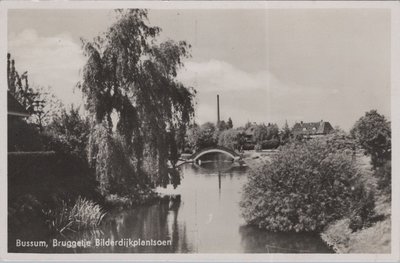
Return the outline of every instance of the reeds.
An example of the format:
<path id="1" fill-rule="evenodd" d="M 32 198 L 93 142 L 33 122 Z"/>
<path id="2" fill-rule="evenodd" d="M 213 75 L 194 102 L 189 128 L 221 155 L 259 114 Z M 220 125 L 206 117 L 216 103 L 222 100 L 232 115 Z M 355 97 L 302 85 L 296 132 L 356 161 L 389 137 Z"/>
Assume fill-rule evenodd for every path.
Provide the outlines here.
<path id="1" fill-rule="evenodd" d="M 45 211 L 43 211 L 46 218 L 47 225 L 51 231 L 55 232 L 62 233 L 66 231 L 70 231 L 74 232 L 82 230 L 95 229 L 99 226 L 102 220 L 106 214 L 101 207 L 101 206 L 90 200 L 88 200 L 79 196 L 73 206 L 68 205 L 63 199 L 60 203 L 59 206 L 54 209 L 48 209 Z"/>

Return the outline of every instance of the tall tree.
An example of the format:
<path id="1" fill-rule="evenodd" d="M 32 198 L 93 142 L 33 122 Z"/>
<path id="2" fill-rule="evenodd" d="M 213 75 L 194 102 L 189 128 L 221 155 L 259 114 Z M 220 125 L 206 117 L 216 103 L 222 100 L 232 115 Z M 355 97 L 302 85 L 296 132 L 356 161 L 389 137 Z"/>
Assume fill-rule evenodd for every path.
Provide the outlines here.
<path id="1" fill-rule="evenodd" d="M 232 129 L 233 127 L 233 122 L 231 118 L 229 117 L 227 122 L 228 128 L 228 129 Z"/>
<path id="2" fill-rule="evenodd" d="M 38 96 L 38 92 L 34 91 L 29 85 L 28 76 L 28 72 L 26 71 L 20 75 L 16 69 L 15 65 L 15 61 L 16 60 L 12 59 L 10 52 L 7 55 L 7 74 L 8 90 L 23 106 L 27 110 L 32 114 L 36 112 L 35 106 Z"/>
<path id="3" fill-rule="evenodd" d="M 182 59 L 189 56 L 190 45 L 183 41 L 177 43 L 171 40 L 156 45 L 160 28 L 147 25 L 147 10 L 129 9 L 131 10 L 117 10 L 118 19 L 108 30 L 105 34 L 96 38 L 92 41 L 82 41 L 87 60 L 83 73 L 83 81 L 79 84 L 85 96 L 87 108 L 92 118 L 92 127 L 89 137 L 89 158 L 96 169 L 103 193 L 109 193 L 113 188 L 113 183 L 121 183 L 120 187 L 141 184 L 165 186 L 169 183 L 178 184 L 180 179 L 175 176 L 168 174 L 167 163 L 169 158 L 173 164 L 177 159 L 177 143 L 183 143 L 186 128 L 194 114 L 194 102 L 195 90 L 184 86 L 176 80 L 177 70 L 183 66 Z M 121 171 L 121 166 L 128 167 L 129 173 Z M 114 112 L 119 116 L 116 120 L 111 117 Z M 123 159 L 123 164 L 116 164 Z"/>
<path id="4" fill-rule="evenodd" d="M 358 120 L 355 124 L 350 132 L 353 137 L 356 138 L 359 143 L 371 157 L 372 164 L 375 168 L 380 167 L 387 161 L 391 159 L 391 126 L 390 122 L 386 120 L 385 116 L 380 114 L 376 110 L 372 110 L 365 113 L 365 115 Z"/>
<path id="5" fill-rule="evenodd" d="M 290 129 L 287 121 L 285 121 L 285 123 L 282 129 L 281 137 L 281 141 L 285 143 L 290 140 L 291 132 L 291 130 Z"/>

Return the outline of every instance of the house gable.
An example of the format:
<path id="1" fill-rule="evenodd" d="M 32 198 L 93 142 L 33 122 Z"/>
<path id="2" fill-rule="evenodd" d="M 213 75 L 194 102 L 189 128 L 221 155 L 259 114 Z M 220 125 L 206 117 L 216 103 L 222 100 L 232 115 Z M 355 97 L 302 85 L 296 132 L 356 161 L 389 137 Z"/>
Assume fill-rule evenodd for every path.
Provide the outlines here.
<path id="1" fill-rule="evenodd" d="M 319 121 L 321 122 L 297 123 L 295 124 L 291 132 L 295 135 L 325 135 L 329 133 L 333 130 L 333 128 L 329 122 Z"/>

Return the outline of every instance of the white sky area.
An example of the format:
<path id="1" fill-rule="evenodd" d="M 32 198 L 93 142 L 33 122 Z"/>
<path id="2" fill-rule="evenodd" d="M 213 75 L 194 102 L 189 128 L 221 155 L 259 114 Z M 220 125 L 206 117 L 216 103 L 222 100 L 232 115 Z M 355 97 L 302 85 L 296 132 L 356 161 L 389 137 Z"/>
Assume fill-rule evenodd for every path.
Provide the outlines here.
<path id="1" fill-rule="evenodd" d="M 216 95 L 220 94 L 221 118 L 226 120 L 231 117 L 236 128 L 248 121 L 261 122 L 275 122 L 282 126 L 286 119 L 291 126 L 297 121 L 310 122 L 324 120 L 348 130 L 367 110 L 376 109 L 390 119 L 390 56 L 390 11 L 383 9 L 281 9 L 259 10 L 206 10 L 149 10 L 149 23 L 162 28 L 161 39 L 186 40 L 192 45 L 191 55 L 178 77 L 184 84 L 194 87 L 198 92 L 196 99 L 196 118 L 199 123 L 216 120 Z M 82 95 L 75 85 L 81 78 L 81 71 L 85 62 L 82 52 L 80 38 L 91 39 L 107 29 L 113 21 L 113 11 L 107 10 L 10 10 L 8 14 L 8 50 L 16 61 L 18 72 L 28 71 L 31 84 L 51 87 L 54 92 L 64 103 L 78 106 L 83 103 Z"/>

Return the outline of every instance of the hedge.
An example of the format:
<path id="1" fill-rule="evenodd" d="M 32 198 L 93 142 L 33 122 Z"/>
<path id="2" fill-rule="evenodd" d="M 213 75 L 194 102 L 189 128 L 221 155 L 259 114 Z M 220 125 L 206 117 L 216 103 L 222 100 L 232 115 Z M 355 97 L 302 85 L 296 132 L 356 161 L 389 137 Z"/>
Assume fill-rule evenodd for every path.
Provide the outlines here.
<path id="1" fill-rule="evenodd" d="M 12 152 L 8 153 L 8 186 L 9 200 L 22 195 L 28 194 L 32 194 L 40 199 L 45 199 L 53 194 L 62 192 L 74 195 L 84 195 L 86 196 L 95 195 L 94 191 L 96 187 L 95 179 L 93 173 L 84 161 L 75 156 L 49 151 L 51 152 Z"/>

